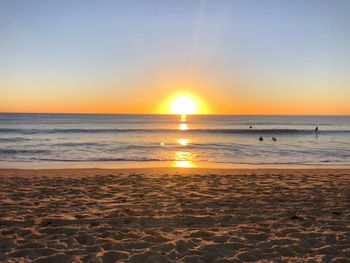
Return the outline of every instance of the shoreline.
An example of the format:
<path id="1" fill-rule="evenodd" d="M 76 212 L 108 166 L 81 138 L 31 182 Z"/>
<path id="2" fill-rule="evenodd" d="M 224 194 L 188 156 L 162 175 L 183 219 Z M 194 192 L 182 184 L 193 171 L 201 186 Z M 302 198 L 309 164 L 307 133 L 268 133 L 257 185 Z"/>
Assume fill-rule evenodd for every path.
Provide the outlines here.
<path id="1" fill-rule="evenodd" d="M 222 175 L 232 175 L 253 174 L 257 175 L 274 174 L 278 173 L 283 174 L 305 174 L 312 175 L 331 173 L 341 173 L 350 174 L 350 168 L 338 167 L 326 168 L 324 167 L 320 168 L 310 167 L 298 168 L 294 167 L 284 168 L 280 167 L 268 168 L 263 167 L 259 168 L 215 168 L 187 167 L 186 168 L 180 167 L 147 167 L 125 168 L 46 168 L 0 168 L 0 176 L 33 176 L 33 172 L 38 176 L 44 175 L 47 177 L 76 176 L 81 177 L 83 173 L 86 176 L 106 175 L 106 173 L 111 173 L 115 175 L 128 175 L 133 174 L 146 175 L 148 176 L 154 174 L 159 175 L 163 173 L 167 175 L 169 174 L 198 175 L 207 175 L 211 174 Z"/>
<path id="2" fill-rule="evenodd" d="M 350 164 L 229 164 L 207 163 L 192 163 L 184 162 L 187 165 L 181 166 L 181 163 L 173 162 L 131 162 L 109 163 L 98 163 L 94 162 L 88 163 L 78 162 L 66 163 L 68 162 L 60 163 L 16 163 L 0 162 L 0 170 L 51 170 L 72 169 L 76 169 L 119 170 L 144 169 L 195 169 L 218 170 L 287 170 L 291 169 L 294 170 L 314 170 L 312 169 L 321 170 L 327 169 L 331 170 L 340 169 L 345 170 L 350 168 Z"/>

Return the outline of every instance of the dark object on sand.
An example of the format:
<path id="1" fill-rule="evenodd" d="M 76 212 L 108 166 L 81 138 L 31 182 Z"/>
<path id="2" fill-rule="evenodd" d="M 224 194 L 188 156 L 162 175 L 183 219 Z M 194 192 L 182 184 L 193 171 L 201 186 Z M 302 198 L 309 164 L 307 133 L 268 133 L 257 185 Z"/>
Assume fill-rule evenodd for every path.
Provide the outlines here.
<path id="1" fill-rule="evenodd" d="M 315 132 L 318 132 L 319 131 L 319 127 L 318 126 L 315 128 Z"/>
<path id="2" fill-rule="evenodd" d="M 262 136 L 260 136 L 259 139 L 259 141 L 263 141 L 264 140 Z"/>
<path id="3" fill-rule="evenodd" d="M 272 137 L 272 139 L 275 143 L 277 140 L 277 138 L 276 137 Z"/>
<path id="4" fill-rule="evenodd" d="M 337 211 L 333 211 L 332 214 L 335 215 L 339 216 L 343 213 Z"/>
<path id="5" fill-rule="evenodd" d="M 304 220 L 304 218 L 296 215 L 294 215 L 290 217 L 292 218 L 290 219 L 295 220 L 300 220 L 300 221 Z"/>

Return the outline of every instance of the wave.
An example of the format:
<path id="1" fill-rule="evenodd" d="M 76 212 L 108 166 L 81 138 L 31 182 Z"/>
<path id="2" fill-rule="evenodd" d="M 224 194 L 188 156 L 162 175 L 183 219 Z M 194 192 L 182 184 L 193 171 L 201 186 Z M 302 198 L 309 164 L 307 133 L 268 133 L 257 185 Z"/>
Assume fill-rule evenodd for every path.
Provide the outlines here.
<path id="1" fill-rule="evenodd" d="M 100 133 L 104 134 L 111 133 L 177 133 L 198 133 L 239 134 L 301 134 L 315 134 L 314 130 L 302 129 L 191 129 L 187 130 L 169 129 L 80 129 L 82 128 L 76 129 L 22 129 L 4 128 L 0 128 L 0 133 L 21 134 L 89 134 L 89 133 L 93 134 Z M 343 133 L 347 134 L 350 133 L 350 130 L 321 130 L 317 133 L 322 134 L 326 134 Z"/>
<path id="2" fill-rule="evenodd" d="M 24 138 L 20 138 L 16 137 L 18 138 L 0 138 L 0 142 L 6 143 L 7 142 L 17 142 L 30 141 L 30 139 Z"/>
<path id="3" fill-rule="evenodd" d="M 67 159 L 61 158 L 63 159 L 57 158 L 33 158 L 30 160 L 39 161 L 58 162 L 147 162 L 166 161 L 173 161 L 169 159 L 149 158 L 96 158 L 76 159 Z"/>
<path id="4" fill-rule="evenodd" d="M 19 150 L 21 149 L 0 149 L 0 154 L 48 154 L 52 152 L 48 150 L 39 150 L 25 149 Z"/>
<path id="5" fill-rule="evenodd" d="M 52 144 L 53 146 L 68 147 L 82 147 L 86 146 L 87 147 L 91 146 L 95 147 L 97 146 L 101 147 L 109 145 L 106 143 L 89 142 L 84 142 L 80 143 L 76 142 L 68 142 L 66 143 L 56 143 Z"/>
<path id="6" fill-rule="evenodd" d="M 278 160 L 272 160 L 268 161 L 259 159 L 255 160 L 247 160 L 210 160 L 198 160 L 195 162 L 204 164 L 208 163 L 215 164 L 249 165 L 320 165 L 324 164 L 331 165 L 347 165 L 349 164 L 347 160 L 331 160 L 327 159 L 319 160 L 300 160 L 300 159 L 292 161 Z M 151 158 L 145 158 L 139 157 L 141 158 L 92 158 L 80 159 L 50 158 L 35 158 L 14 160 L 0 159 L 0 161 L 13 162 L 19 161 L 22 162 L 33 162 L 72 163 L 91 163 L 126 162 L 135 163 L 160 162 L 158 163 L 167 162 L 172 162 L 176 161 L 175 159 Z"/>

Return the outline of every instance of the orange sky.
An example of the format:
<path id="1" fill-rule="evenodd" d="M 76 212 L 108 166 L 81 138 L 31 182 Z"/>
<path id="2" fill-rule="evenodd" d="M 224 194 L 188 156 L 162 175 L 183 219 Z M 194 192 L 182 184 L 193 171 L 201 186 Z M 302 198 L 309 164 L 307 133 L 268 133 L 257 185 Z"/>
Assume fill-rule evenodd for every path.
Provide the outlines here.
<path id="1" fill-rule="evenodd" d="M 225 83 L 220 79 L 211 79 L 203 76 L 203 80 L 193 80 L 190 86 L 188 81 L 178 81 L 174 79 L 180 79 L 179 75 L 169 74 L 161 74 L 166 76 L 147 82 L 142 86 L 133 89 L 131 87 L 124 90 L 109 84 L 104 87 L 100 87 L 96 84 L 80 87 L 74 87 L 66 83 L 64 89 L 58 84 L 43 83 L 34 87 L 22 86 L 11 86 L 7 89 L 3 89 L 0 99 L 0 112 L 51 112 L 74 113 L 137 113 L 146 114 L 169 113 L 170 104 L 175 94 L 180 94 L 184 91 L 195 97 L 205 105 L 199 113 L 222 114 L 339 114 L 350 114 L 350 109 L 347 100 L 350 96 L 345 96 L 350 92 L 345 90 L 340 93 L 335 93 L 331 90 L 323 89 L 318 89 L 318 94 L 314 94 L 314 90 L 294 89 L 295 92 L 286 91 L 270 88 L 249 87 L 249 82 L 235 81 Z M 220 84 L 222 88 L 217 88 Z"/>
<path id="2" fill-rule="evenodd" d="M 73 113 L 135 113 L 148 114 L 169 113 L 171 101 L 169 98 L 173 91 L 166 95 L 164 94 L 143 94 L 139 96 L 117 99 L 119 98 L 94 98 L 90 96 L 69 96 L 53 97 L 37 95 L 31 96 L 16 97 L 16 100 L 10 100 L 4 101 L 1 99 L 0 112 L 50 112 Z M 345 97 L 336 101 L 330 99 L 325 97 L 311 103 L 307 98 L 286 98 L 280 101 L 272 101 L 265 97 L 259 98 L 247 98 L 222 94 L 215 94 L 192 92 L 199 96 L 206 105 L 205 111 L 201 106 L 199 113 L 220 114 L 324 114 L 345 115 L 350 113 Z"/>

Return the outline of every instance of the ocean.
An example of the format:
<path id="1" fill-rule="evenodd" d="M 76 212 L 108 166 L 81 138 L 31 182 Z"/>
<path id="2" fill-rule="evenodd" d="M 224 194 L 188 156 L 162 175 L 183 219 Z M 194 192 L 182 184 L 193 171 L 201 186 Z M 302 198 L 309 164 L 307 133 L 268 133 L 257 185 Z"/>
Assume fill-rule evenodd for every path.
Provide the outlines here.
<path id="1" fill-rule="evenodd" d="M 188 116 L 166 115 L 50 114 L 30 114 L 0 113 L 0 168 L 39 168 L 84 167 L 112 168 L 125 167 L 231 167 L 268 165 L 279 166 L 293 165 L 342 166 L 350 164 L 350 116 L 257 116 L 235 115 L 194 115 Z M 313 131 L 318 126 L 319 132 Z M 261 135 L 264 141 L 258 140 Z M 272 141 L 275 136 L 277 141 Z"/>

